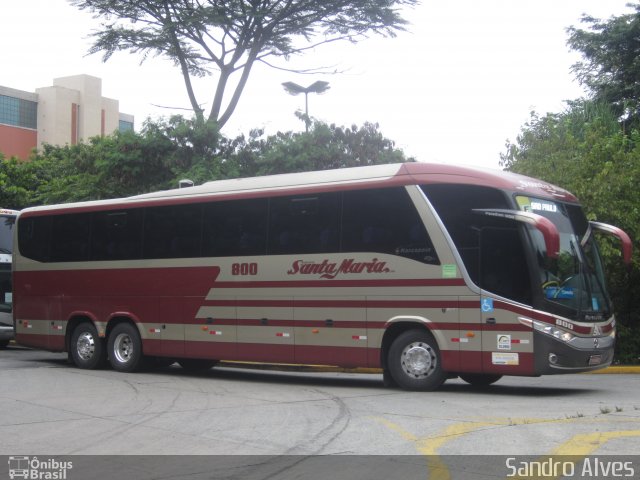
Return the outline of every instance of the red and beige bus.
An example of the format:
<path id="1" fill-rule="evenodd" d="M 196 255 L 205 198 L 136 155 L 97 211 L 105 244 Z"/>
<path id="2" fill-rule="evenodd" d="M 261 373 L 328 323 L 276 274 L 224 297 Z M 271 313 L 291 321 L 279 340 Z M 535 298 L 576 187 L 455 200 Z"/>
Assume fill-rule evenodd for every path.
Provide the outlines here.
<path id="1" fill-rule="evenodd" d="M 631 261 L 631 239 L 619 228 L 588 221 L 573 194 L 541 181 L 509 173 L 435 164 L 407 163 L 211 182 L 202 185 L 120 199 L 30 208 L 19 215 L 14 260 L 14 311 L 18 343 L 52 351 L 67 351 L 77 367 L 92 369 L 109 362 L 116 371 L 136 371 L 149 360 L 183 365 L 187 369 L 209 368 L 220 360 L 381 368 L 386 382 L 409 389 L 432 390 L 456 375 L 474 385 L 489 385 L 504 375 L 533 376 L 594 370 L 612 363 L 615 339 L 615 322 L 594 232 L 599 231 L 619 237 L 624 262 Z"/>

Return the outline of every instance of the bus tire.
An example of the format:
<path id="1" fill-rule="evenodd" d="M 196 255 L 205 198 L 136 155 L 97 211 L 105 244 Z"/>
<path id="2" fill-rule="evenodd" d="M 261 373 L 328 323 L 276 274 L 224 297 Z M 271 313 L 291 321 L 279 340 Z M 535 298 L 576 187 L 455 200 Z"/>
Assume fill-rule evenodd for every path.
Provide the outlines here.
<path id="1" fill-rule="evenodd" d="M 192 359 L 182 358 L 177 361 L 180 366 L 184 369 L 190 372 L 201 372 L 206 371 L 210 369 L 215 366 L 218 362 L 217 360 L 199 359 Z"/>
<path id="2" fill-rule="evenodd" d="M 77 325 L 72 333 L 70 346 L 69 350 L 72 361 L 78 368 L 87 369 L 97 369 L 103 367 L 106 362 L 106 352 L 104 340 L 99 337 L 97 330 L 93 324 L 85 321 Z"/>
<path id="3" fill-rule="evenodd" d="M 503 375 L 495 374 L 460 374 L 460 378 L 467 383 L 475 387 L 481 388 L 489 386 L 501 379 Z"/>
<path id="4" fill-rule="evenodd" d="M 428 391 L 434 390 L 441 386 L 447 378 L 447 374 L 443 371 L 442 367 L 440 351 L 434 338 L 429 332 L 420 330 L 408 330 L 398 336 L 391 345 L 388 356 L 388 367 L 393 378 L 399 386 L 407 390 Z"/>
<path id="5" fill-rule="evenodd" d="M 109 360 L 113 369 L 122 372 L 135 372 L 142 368 L 144 359 L 143 355 L 141 338 L 137 328 L 133 325 L 129 323 L 120 323 L 114 327 L 109 336 L 108 345 Z"/>

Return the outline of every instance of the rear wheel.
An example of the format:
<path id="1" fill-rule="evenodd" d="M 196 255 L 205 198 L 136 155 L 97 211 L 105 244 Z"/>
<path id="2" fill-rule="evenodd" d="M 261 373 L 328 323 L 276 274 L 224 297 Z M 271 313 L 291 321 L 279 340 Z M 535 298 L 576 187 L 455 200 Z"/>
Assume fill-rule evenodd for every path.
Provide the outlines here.
<path id="1" fill-rule="evenodd" d="M 475 387 L 487 387 L 501 379 L 503 375 L 495 374 L 461 374 L 460 378 L 464 381 Z"/>
<path id="2" fill-rule="evenodd" d="M 437 389 L 446 380 L 447 375 L 442 368 L 440 352 L 436 342 L 432 335 L 426 331 L 418 330 L 409 330 L 399 335 L 392 343 L 388 356 L 388 368 L 393 378 L 400 387 L 410 390 L 430 391 Z"/>
<path id="3" fill-rule="evenodd" d="M 113 368 L 118 371 L 125 372 L 133 372 L 139 370 L 142 366 L 143 362 L 142 345 L 138 329 L 133 325 L 129 323 L 120 323 L 114 327 L 109 336 L 108 347 L 109 360 Z"/>
<path id="4" fill-rule="evenodd" d="M 76 326 L 72 333 L 70 347 L 70 355 L 73 362 L 77 367 L 85 369 L 94 369 L 101 368 L 106 363 L 106 351 L 103 339 L 100 338 L 96 329 L 92 323 L 84 322 Z"/>

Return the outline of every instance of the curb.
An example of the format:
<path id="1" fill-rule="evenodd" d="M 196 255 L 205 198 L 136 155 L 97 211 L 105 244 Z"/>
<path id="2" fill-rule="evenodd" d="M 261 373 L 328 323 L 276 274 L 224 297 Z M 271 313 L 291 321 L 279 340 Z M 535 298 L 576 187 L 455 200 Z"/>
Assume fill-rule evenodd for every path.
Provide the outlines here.
<path id="1" fill-rule="evenodd" d="M 592 372 L 585 372 L 588 374 L 640 374 L 640 365 L 630 365 L 628 366 L 611 366 L 601 370 L 597 370 Z"/>

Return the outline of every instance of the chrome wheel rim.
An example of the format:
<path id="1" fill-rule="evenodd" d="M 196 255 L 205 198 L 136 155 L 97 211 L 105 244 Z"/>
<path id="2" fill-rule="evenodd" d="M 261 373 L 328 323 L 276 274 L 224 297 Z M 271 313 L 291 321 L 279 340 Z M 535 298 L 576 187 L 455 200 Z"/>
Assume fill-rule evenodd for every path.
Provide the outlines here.
<path id="1" fill-rule="evenodd" d="M 129 362 L 134 353 L 134 347 L 132 339 L 129 335 L 125 333 L 121 333 L 114 339 L 113 353 L 115 357 L 119 363 L 125 363 Z"/>
<path id="2" fill-rule="evenodd" d="M 434 350 L 429 344 L 422 342 L 413 342 L 405 347 L 402 353 L 401 360 L 402 370 L 408 375 L 414 378 L 426 378 L 434 371 L 437 365 L 437 358 Z"/>
<path id="3" fill-rule="evenodd" d="M 79 336 L 76 343 L 76 350 L 79 358 L 85 361 L 91 360 L 95 353 L 96 346 L 94 336 L 89 332 L 82 332 Z"/>

